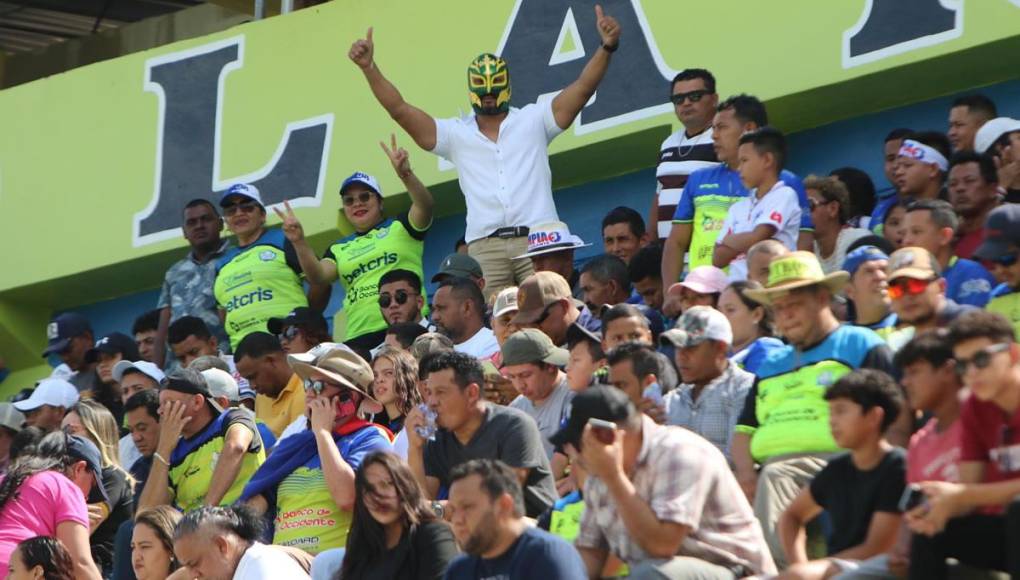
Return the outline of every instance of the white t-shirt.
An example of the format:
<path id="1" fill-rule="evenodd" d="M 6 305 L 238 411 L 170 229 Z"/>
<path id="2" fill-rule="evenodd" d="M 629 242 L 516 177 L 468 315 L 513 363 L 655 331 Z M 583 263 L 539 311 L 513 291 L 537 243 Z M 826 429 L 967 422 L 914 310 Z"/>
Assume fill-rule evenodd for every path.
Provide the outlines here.
<path id="1" fill-rule="evenodd" d="M 814 242 L 814 252 L 818 257 L 824 273 L 829 274 L 841 269 L 845 260 L 848 247 L 861 238 L 872 234 L 869 230 L 858 228 L 842 228 L 839 232 L 833 253 L 828 257 L 822 257 L 820 248 L 817 242 Z"/>
<path id="2" fill-rule="evenodd" d="M 250 546 L 240 560 L 233 576 L 233 580 L 260 580 L 309 579 L 310 577 L 296 561 L 283 551 L 257 542 Z"/>
<path id="3" fill-rule="evenodd" d="M 738 201 L 731 206 L 720 230 L 719 244 L 729 235 L 752 232 L 758 225 L 770 225 L 777 229 L 772 237 L 792 251 L 796 251 L 796 245 L 800 227 L 801 209 L 796 192 L 782 181 L 778 181 L 762 198 L 758 198 L 755 191 L 751 191 L 748 196 Z M 732 281 L 745 280 L 747 276 L 746 253 L 740 253 L 729 265 L 729 276 Z"/>
<path id="4" fill-rule="evenodd" d="M 551 173 L 548 157 L 548 144 L 563 131 L 556 123 L 552 110 L 552 99 L 543 99 L 519 109 L 512 107 L 500 126 L 497 141 L 493 142 L 481 133 L 473 113 L 462 117 L 436 120 L 436 144 L 432 152 L 457 166 L 459 185 L 465 196 L 467 209 L 465 238 L 468 242 L 487 237 L 501 227 L 525 226 L 530 227 L 558 220 L 551 187 Z"/>
<path id="5" fill-rule="evenodd" d="M 129 470 L 133 465 L 142 455 L 135 444 L 130 434 L 122 437 L 119 441 L 119 457 L 120 463 L 124 470 Z"/>
<path id="6" fill-rule="evenodd" d="M 500 347 L 492 330 L 483 326 L 476 334 L 467 340 L 454 346 L 455 351 L 467 354 L 479 359 L 483 360 L 491 358 L 494 354 L 500 351 Z"/>

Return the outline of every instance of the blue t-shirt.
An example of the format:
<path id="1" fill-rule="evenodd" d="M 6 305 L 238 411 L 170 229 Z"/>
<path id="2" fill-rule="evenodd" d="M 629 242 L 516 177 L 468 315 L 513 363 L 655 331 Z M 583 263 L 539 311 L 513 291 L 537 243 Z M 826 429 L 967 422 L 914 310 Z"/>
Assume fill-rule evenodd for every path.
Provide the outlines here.
<path id="1" fill-rule="evenodd" d="M 958 304 L 971 305 L 982 308 L 986 305 L 991 298 L 991 293 L 996 284 L 994 277 L 980 264 L 972 260 L 959 258 L 954 256 L 942 275 L 946 282 L 946 297 Z"/>
<path id="2" fill-rule="evenodd" d="M 781 339 L 770 337 L 761 337 L 739 352 L 733 354 L 730 358 L 731 360 L 745 370 L 756 375 L 761 364 L 768 356 L 772 352 L 785 346 Z"/>
<path id="3" fill-rule="evenodd" d="M 469 555 L 462 555 L 450 563 L 445 576 L 445 580 L 500 580 L 523 579 L 578 580 L 587 579 L 586 569 L 577 550 L 565 540 L 537 528 L 528 528 L 514 544 L 503 554 L 497 558 L 487 559 Z"/>
<path id="4" fill-rule="evenodd" d="M 884 228 L 884 222 L 891 208 L 900 200 L 894 189 L 886 192 L 885 195 L 879 195 L 873 210 L 868 226 L 871 231 L 877 235 L 882 235 Z"/>

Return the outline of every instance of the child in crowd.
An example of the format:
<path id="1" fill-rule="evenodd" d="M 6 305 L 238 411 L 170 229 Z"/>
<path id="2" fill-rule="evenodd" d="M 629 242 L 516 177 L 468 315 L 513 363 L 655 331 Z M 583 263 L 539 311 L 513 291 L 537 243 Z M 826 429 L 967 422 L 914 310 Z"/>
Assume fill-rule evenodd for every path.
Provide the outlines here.
<path id="1" fill-rule="evenodd" d="M 828 578 L 856 568 L 861 561 L 887 552 L 895 542 L 902 516 L 898 505 L 905 486 L 905 453 L 886 441 L 884 434 L 896 419 L 903 405 L 900 389 L 888 374 L 863 368 L 843 376 L 824 394 L 830 408 L 830 426 L 835 443 L 849 451 L 832 459 L 798 495 L 779 519 L 779 531 L 790 567 L 779 578 L 817 579 Z M 809 561 L 806 550 L 806 525 L 824 511 L 829 515 L 832 531 L 829 541 L 828 558 Z"/>
<path id="2" fill-rule="evenodd" d="M 567 344 L 570 355 L 566 370 L 567 379 L 570 389 L 576 392 L 582 391 L 594 384 L 608 384 L 608 368 L 605 354 L 602 347 L 601 334 L 592 332 L 575 323 L 567 331 Z"/>
<path id="3" fill-rule="evenodd" d="M 739 169 L 742 182 L 752 193 L 731 206 L 721 228 L 720 240 L 715 247 L 712 264 L 720 268 L 729 267 L 730 280 L 742 280 L 748 278 L 746 253 L 751 246 L 764 239 L 774 238 L 791 250 L 796 250 L 802 210 L 796 192 L 779 178 L 786 158 L 786 142 L 782 133 L 772 128 L 765 127 L 741 136 L 739 150 Z"/>

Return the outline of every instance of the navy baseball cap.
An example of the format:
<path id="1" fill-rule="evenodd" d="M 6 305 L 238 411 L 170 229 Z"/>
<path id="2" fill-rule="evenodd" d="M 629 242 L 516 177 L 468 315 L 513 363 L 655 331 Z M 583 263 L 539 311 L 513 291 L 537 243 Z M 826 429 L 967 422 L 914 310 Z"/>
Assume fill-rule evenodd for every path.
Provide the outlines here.
<path id="1" fill-rule="evenodd" d="M 87 352 L 84 359 L 89 363 L 97 361 L 100 353 L 112 354 L 121 353 L 123 360 L 133 361 L 141 359 L 137 349 L 137 345 L 132 338 L 122 333 L 116 332 L 105 336 L 97 341 L 92 349 Z"/>
<path id="2" fill-rule="evenodd" d="M 267 326 L 269 332 L 275 335 L 279 335 L 285 326 L 299 326 L 306 327 L 317 330 L 326 331 L 328 327 L 327 323 L 322 314 L 308 307 L 297 307 L 290 312 L 284 317 L 276 317 L 268 319 Z"/>
<path id="3" fill-rule="evenodd" d="M 93 473 L 95 480 L 92 491 L 89 495 L 89 502 L 100 499 L 113 509 L 104 485 L 102 473 L 102 459 L 98 448 L 89 439 L 76 435 L 67 435 L 67 451 L 69 456 L 76 461 L 84 461 L 89 469 Z"/>
<path id="4" fill-rule="evenodd" d="M 889 260 L 889 255 L 880 249 L 874 246 L 862 246 L 850 252 L 846 257 L 841 269 L 847 272 L 852 278 L 856 272 L 863 264 L 871 261 L 884 260 Z"/>
<path id="5" fill-rule="evenodd" d="M 92 333 L 91 325 L 85 317 L 72 311 L 55 316 L 47 327 L 47 336 L 48 342 L 47 347 L 42 354 L 43 357 L 62 352 L 68 348 L 71 340 L 86 333 Z"/>
<path id="6" fill-rule="evenodd" d="M 361 172 L 356 172 L 344 180 L 339 191 L 340 195 L 344 194 L 348 187 L 354 184 L 361 184 L 368 188 L 376 194 L 381 196 L 381 189 L 377 180 L 371 175 Z"/>
<path id="7" fill-rule="evenodd" d="M 558 448 L 562 448 L 569 443 L 579 450 L 579 443 L 585 427 L 590 419 L 594 418 L 616 423 L 624 420 L 637 412 L 626 393 L 616 387 L 599 385 L 590 387 L 576 395 L 572 400 L 570 414 L 560 429 L 549 438 L 550 443 Z"/>
<path id="8" fill-rule="evenodd" d="M 992 210 L 987 217 L 985 227 L 985 239 L 973 255 L 976 259 L 987 261 L 1011 253 L 1012 246 L 1020 246 L 1020 206 L 1013 204 L 1005 204 Z"/>

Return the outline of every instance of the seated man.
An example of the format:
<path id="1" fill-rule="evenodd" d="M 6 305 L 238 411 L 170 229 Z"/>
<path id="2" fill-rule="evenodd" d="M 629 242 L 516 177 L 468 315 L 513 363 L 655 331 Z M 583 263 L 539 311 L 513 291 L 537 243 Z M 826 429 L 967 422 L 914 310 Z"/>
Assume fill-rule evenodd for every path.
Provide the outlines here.
<path id="1" fill-rule="evenodd" d="M 126 408 L 127 401 L 137 393 L 148 390 L 157 391 L 165 378 L 164 374 L 154 363 L 143 361 L 134 362 L 128 361 L 120 361 L 113 367 L 113 378 L 120 386 L 122 401 Z M 122 437 L 119 442 L 119 451 L 120 465 L 126 469 L 130 468 L 142 455 L 136 447 L 130 434 Z"/>
<path id="2" fill-rule="evenodd" d="M 526 515 L 536 518 L 553 504 L 556 494 L 548 458 L 543 447 L 543 439 L 534 420 L 520 410 L 486 403 L 482 393 L 484 374 L 480 361 L 469 355 L 456 352 L 441 352 L 426 359 L 421 371 L 427 376 L 427 404 L 436 415 L 434 439 L 425 439 L 418 431 L 429 423 L 420 409 L 414 408 L 407 417 L 404 430 L 408 435 L 408 463 L 429 499 L 441 499 L 452 483 L 452 471 L 459 465 L 473 459 L 498 459 L 513 468 L 523 488 Z"/>
<path id="3" fill-rule="evenodd" d="M 895 420 L 902 406 L 902 395 L 894 380 L 882 371 L 858 370 L 843 376 L 823 395 L 829 404 L 832 435 L 837 444 L 850 451 L 833 458 L 796 497 L 779 519 L 779 531 L 790 567 L 779 577 L 794 579 L 817 579 L 830 578 L 844 571 L 856 569 L 861 561 L 886 552 L 894 545 L 902 514 L 898 506 L 904 488 L 906 467 L 903 449 L 892 447 L 884 437 L 884 432 Z M 809 561 L 806 550 L 805 525 L 824 511 L 829 515 L 832 531 L 829 541 L 828 558 Z"/>
<path id="4" fill-rule="evenodd" d="M 466 462 L 455 468 L 451 474 L 450 503 L 453 508 L 452 526 L 455 537 L 466 553 L 450 563 L 445 576 L 446 580 L 472 580 L 486 578 L 535 578 L 568 579 L 585 577 L 584 565 L 573 546 L 557 537 L 530 525 L 525 519 L 525 497 L 514 469 L 497 460 L 480 459 Z"/>
<path id="5" fill-rule="evenodd" d="M 586 263 L 582 268 L 580 278 L 580 285 L 583 295 L 583 299 L 588 308 L 594 312 L 599 312 L 603 307 L 628 302 L 632 295 L 632 291 L 626 264 L 618 257 L 611 255 L 603 255 L 594 258 Z"/>
<path id="6" fill-rule="evenodd" d="M 732 331 L 728 319 L 719 311 L 706 306 L 695 306 L 684 312 L 674 328 L 662 334 L 659 339 L 675 346 L 675 359 L 683 383 L 664 397 L 665 423 L 687 428 L 709 440 L 731 461 L 730 444 L 734 428 L 754 379 L 754 375 L 730 361 L 728 355 L 732 342 Z"/>
<path id="7" fill-rule="evenodd" d="M 450 278 L 457 277 L 469 278 L 478 285 L 480 290 L 485 290 L 486 283 L 481 266 L 477 261 L 465 252 L 464 253 L 456 252 L 445 257 L 438 272 L 432 277 L 431 282 L 435 284 L 440 284 L 445 280 Z"/>
<path id="8" fill-rule="evenodd" d="M 662 253 L 662 246 L 658 244 L 653 244 L 644 247 L 637 251 L 631 258 L 628 265 L 628 275 L 636 293 L 640 296 L 644 304 L 657 312 L 662 313 L 664 300 L 663 289 L 663 283 L 661 271 Z"/>
<path id="9" fill-rule="evenodd" d="M 253 332 L 245 336 L 238 344 L 234 355 L 238 372 L 258 394 L 255 403 L 255 416 L 268 426 L 275 436 L 279 437 L 285 428 L 295 420 L 305 414 L 305 392 L 301 378 L 293 373 L 281 343 L 274 335 L 264 332 Z"/>
<path id="10" fill-rule="evenodd" d="M 578 237 L 570 232 L 567 224 L 560 222 L 550 222 L 532 227 L 528 236 L 528 243 L 527 252 L 512 259 L 519 260 L 530 259 L 534 272 L 551 272 L 562 276 L 568 283 L 574 298 L 581 299 L 582 295 L 579 279 L 579 274 L 574 267 L 575 249 L 591 246 Z"/>
<path id="11" fill-rule="evenodd" d="M 203 376 L 193 369 L 182 369 L 170 374 L 160 393 L 160 435 L 150 473 L 138 502 L 137 510 L 173 503 L 181 511 L 191 511 L 203 505 L 229 505 L 239 498 L 245 484 L 265 460 L 265 451 L 255 425 L 249 416 L 238 409 L 223 410 L 215 401 Z"/>
<path id="12" fill-rule="evenodd" d="M 689 431 L 673 427 L 663 427 L 638 412 L 625 394 L 611 387 L 592 387 L 577 397 L 566 426 L 554 436 L 554 443 L 580 455 L 580 465 L 589 475 L 584 487 L 585 506 L 575 544 L 585 563 L 590 578 L 599 578 L 609 554 L 616 555 L 629 566 L 631 578 L 735 578 L 776 572 L 760 528 L 724 457 L 711 443 Z M 615 429 L 596 428 L 588 422 L 593 419 L 615 423 Z"/>
<path id="13" fill-rule="evenodd" d="M 50 378 L 40 381 L 27 399 L 13 403 L 13 407 L 25 415 L 25 425 L 29 427 L 36 427 L 41 429 L 45 432 L 55 431 L 61 428 L 62 421 L 69 410 L 76 405 L 79 400 L 79 394 L 77 388 L 66 380 Z"/>
<path id="14" fill-rule="evenodd" d="M 632 259 L 643 247 L 647 246 L 650 240 L 649 234 L 646 230 L 644 220 L 639 213 L 630 207 L 618 206 L 607 213 L 602 221 L 602 234 L 605 253 L 619 258 L 629 265 Z"/>
<path id="15" fill-rule="evenodd" d="M 493 331 L 485 326 L 487 310 L 482 291 L 470 279 L 460 278 L 450 278 L 443 281 L 433 296 L 433 306 L 432 319 L 439 332 L 449 337 L 455 344 L 454 349 L 480 359 L 488 359 L 499 352 L 499 346 Z"/>
<path id="16" fill-rule="evenodd" d="M 366 413 L 381 411 L 381 406 L 367 394 L 374 377 L 371 366 L 351 350 L 338 348 L 319 356 L 312 364 L 290 357 L 289 361 L 296 375 L 302 378 L 306 386 L 308 429 L 283 439 L 268 459 L 247 484 L 241 497 L 261 513 L 269 513 L 274 519 L 273 544 L 295 547 L 314 555 L 329 549 L 345 547 L 350 526 L 355 493 L 355 473 L 365 456 L 374 451 L 390 451 L 392 435 L 382 427 L 365 420 Z"/>
<path id="17" fill-rule="evenodd" d="M 557 273 L 546 271 L 531 275 L 520 285 L 518 293 L 518 312 L 510 322 L 520 328 L 537 328 L 549 336 L 555 345 L 562 347 L 567 344 L 567 332 L 572 324 L 578 323 L 591 331 L 600 331 L 602 322 L 585 305 L 572 297 L 570 287 L 565 279 Z"/>
<path id="18" fill-rule="evenodd" d="M 561 369 L 569 361 L 569 354 L 566 350 L 555 347 L 547 336 L 537 329 L 524 329 L 510 336 L 502 347 L 503 373 L 512 383 L 519 395 L 508 405 L 524 412 L 534 419 L 543 437 L 543 445 L 549 458 L 553 461 L 553 447 L 546 439 L 556 432 L 566 417 L 573 394 L 566 381 L 566 375 Z M 557 480 L 561 474 L 554 473 Z"/>
<path id="19" fill-rule="evenodd" d="M 1020 353 L 1011 324 L 1001 315 L 984 311 L 971 311 L 950 323 L 948 334 L 958 372 L 971 393 L 964 403 L 960 416 L 961 428 L 960 483 L 929 481 L 919 484 L 927 501 L 907 514 L 908 523 L 914 534 L 910 554 L 910 579 L 939 579 L 947 577 L 947 557 L 965 564 L 1007 572 L 1013 578 L 1020 578 L 1020 560 L 1015 547 L 1020 544 L 1020 430 Z"/>
<path id="20" fill-rule="evenodd" d="M 905 247 L 891 254 L 887 267 L 888 293 L 891 299 L 891 308 L 901 326 L 886 339 L 894 352 L 918 333 L 946 326 L 959 315 L 975 308 L 970 305 L 959 305 L 946 296 L 947 282 L 942 276 L 942 271 L 934 256 L 928 251 L 919 247 Z"/>
<path id="21" fill-rule="evenodd" d="M 850 275 L 850 279 L 844 291 L 848 299 L 853 302 L 854 319 L 850 322 L 854 325 L 871 329 L 884 338 L 895 332 L 896 315 L 892 313 L 890 306 L 891 301 L 888 294 L 886 268 L 889 256 L 876 246 L 864 245 L 849 252 L 842 267 Z"/>

